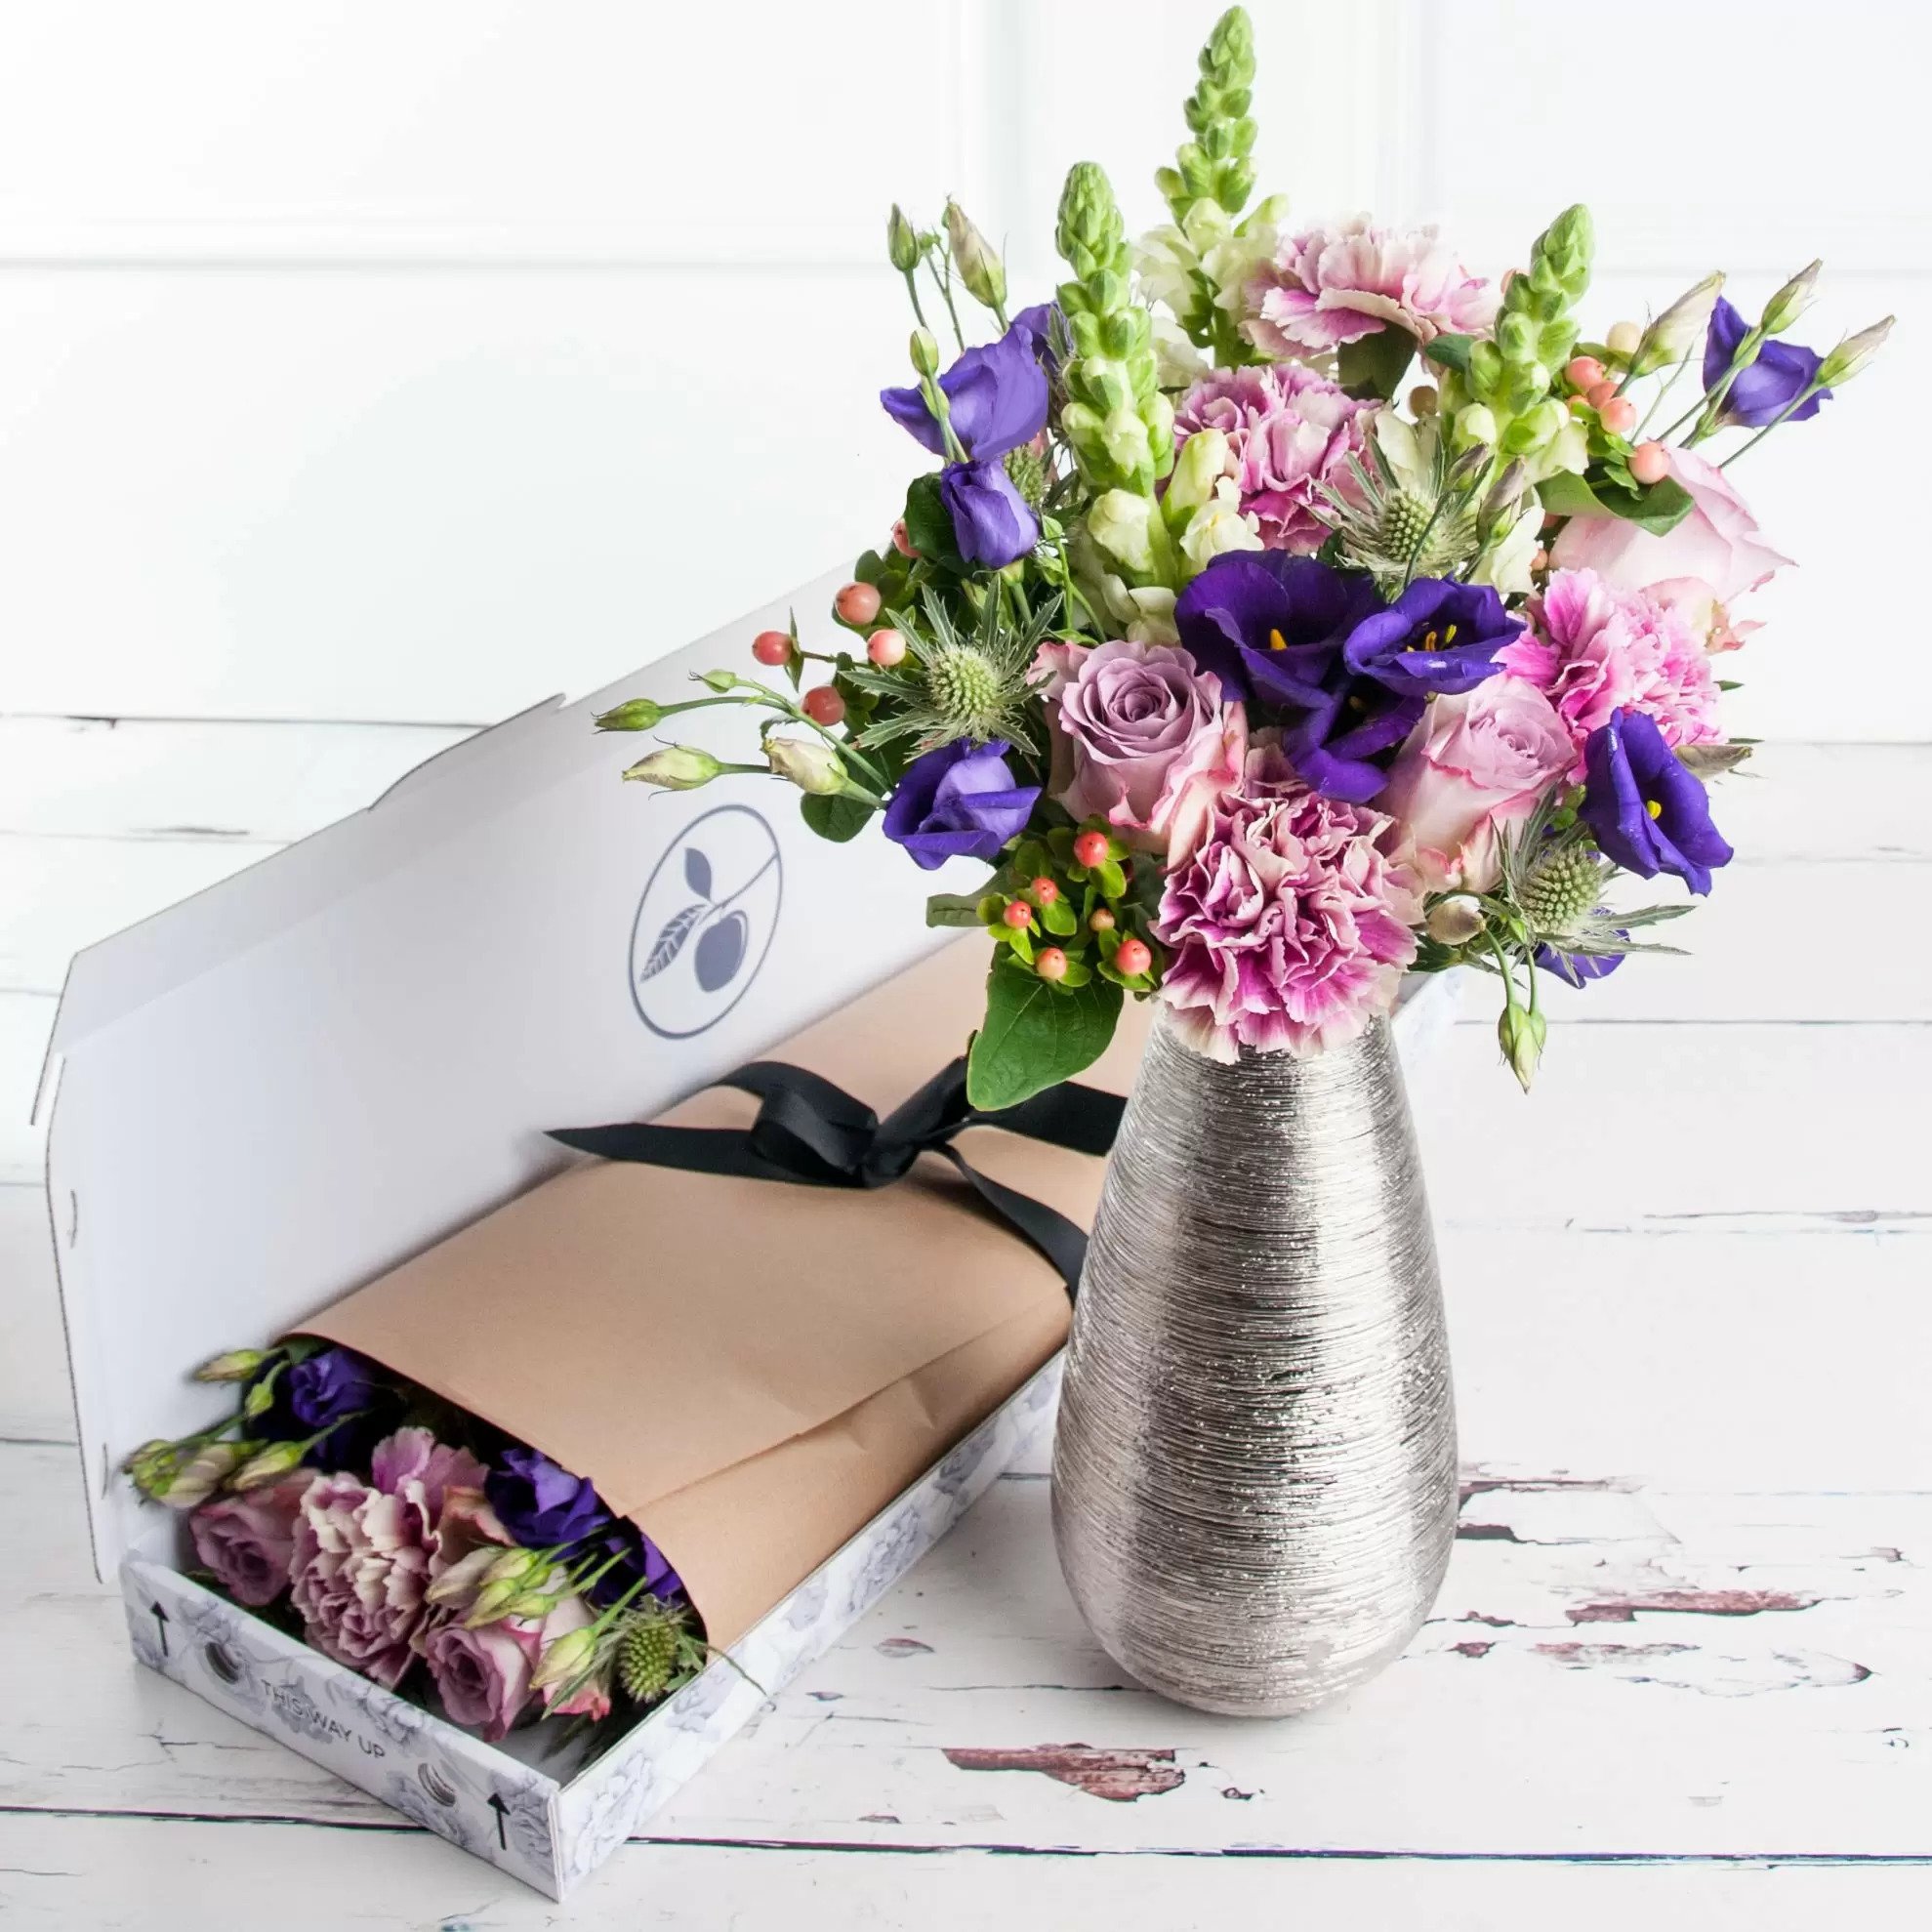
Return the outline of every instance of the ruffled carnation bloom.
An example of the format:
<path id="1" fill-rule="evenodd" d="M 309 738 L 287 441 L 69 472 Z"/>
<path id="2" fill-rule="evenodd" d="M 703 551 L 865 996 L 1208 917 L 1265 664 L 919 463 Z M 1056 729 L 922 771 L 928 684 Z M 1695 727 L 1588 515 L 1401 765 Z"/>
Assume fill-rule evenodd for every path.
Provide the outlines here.
<path id="1" fill-rule="evenodd" d="M 1222 707 L 1219 678 L 1198 670 L 1190 653 L 1174 646 L 1110 641 L 1096 647 L 1051 642 L 1041 650 L 1036 673 L 1052 733 L 1052 771 L 1048 789 L 1077 822 L 1099 817 L 1130 841 L 1150 850 L 1166 846 L 1179 820 L 1192 830 L 1207 800 L 1239 777 L 1246 749 L 1245 718 L 1239 707 Z"/>
<path id="2" fill-rule="evenodd" d="M 262 1608 L 273 1602 L 289 1586 L 295 1541 L 295 1525 L 302 1499 L 315 1473 L 304 1468 L 261 1490 L 217 1496 L 199 1506 L 189 1519 L 189 1532 L 199 1559 L 228 1595 L 249 1608 Z"/>
<path id="3" fill-rule="evenodd" d="M 368 1485 L 345 1474 L 315 1476 L 300 1500 L 291 1569 L 294 1601 L 309 1641 L 325 1654 L 392 1690 L 408 1670 L 429 1613 L 426 1593 L 441 1555 L 439 1521 L 456 1496 L 479 1498 L 486 1471 L 472 1456 L 435 1442 L 428 1430 L 404 1429 L 378 1445 Z"/>
<path id="4" fill-rule="evenodd" d="M 1375 1016 L 1388 1012 L 1418 944 L 1410 927 L 1421 915 L 1421 896 L 1398 825 L 1380 811 L 1325 798 L 1297 776 L 1270 736 L 1250 753 L 1243 784 L 1219 795 L 1199 844 L 1168 876 L 1155 934 L 1172 953 L 1161 989 L 1181 1039 L 1212 1058 L 1232 1063 L 1242 1048 L 1306 1056 L 1357 1037 Z"/>
<path id="5" fill-rule="evenodd" d="M 1349 455 L 1359 452 L 1376 404 L 1351 399 L 1340 388 L 1305 367 L 1289 364 L 1219 371 L 1195 384 L 1181 400 L 1174 415 L 1177 446 L 1198 430 L 1214 429 L 1225 434 L 1228 452 L 1227 473 L 1238 487 L 1240 510 L 1256 517 L 1263 546 L 1304 554 L 1318 550 L 1328 534 L 1315 514 L 1320 484 L 1345 479 Z"/>
<path id="6" fill-rule="evenodd" d="M 1506 675 L 1489 678 L 1467 692 L 1435 698 L 1398 756 L 1376 806 L 1399 819 L 1412 841 L 1417 874 L 1426 889 L 1488 892 L 1499 878 L 1498 830 L 1526 818 L 1574 761 L 1571 734 L 1546 697 L 1533 684 Z"/>
<path id="7" fill-rule="evenodd" d="M 1681 609 L 1644 593 L 1616 591 L 1592 570 L 1556 571 L 1535 612 L 1537 626 L 1497 654 L 1503 670 L 1534 684 L 1548 697 L 1570 735 L 1574 751 L 1571 777 L 1581 779 L 1585 742 L 1621 708 L 1654 718 L 1670 747 L 1712 741 L 1720 736 L 1716 714 L 1719 692 L 1703 640 Z"/>
<path id="8" fill-rule="evenodd" d="M 1483 333 L 1495 320 L 1500 296 L 1486 280 L 1470 276 L 1432 226 L 1405 232 L 1375 226 L 1363 216 L 1338 225 L 1315 228 L 1282 240 L 1271 266 L 1264 267 L 1249 284 L 1244 333 L 1266 354 L 1278 358 L 1324 352 L 1395 324 L 1425 344 L 1441 333 Z"/>
<path id="9" fill-rule="evenodd" d="M 1670 476 L 1690 494 L 1694 507 L 1672 529 L 1659 537 L 1626 519 L 1606 514 L 1571 517 L 1552 546 L 1551 562 L 1556 569 L 1591 569 L 1614 590 L 1636 591 L 1673 580 L 1698 580 L 1717 602 L 1728 605 L 1792 561 L 1763 542 L 1755 519 L 1727 477 L 1715 467 L 1694 452 L 1672 446 L 1667 452 Z"/>

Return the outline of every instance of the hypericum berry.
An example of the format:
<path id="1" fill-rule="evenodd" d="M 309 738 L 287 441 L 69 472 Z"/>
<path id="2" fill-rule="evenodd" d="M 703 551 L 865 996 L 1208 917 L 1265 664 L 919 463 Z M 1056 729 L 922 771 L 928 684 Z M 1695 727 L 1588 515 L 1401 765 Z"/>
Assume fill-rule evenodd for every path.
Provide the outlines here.
<path id="1" fill-rule="evenodd" d="M 845 702 L 842 694 L 832 684 L 822 684 L 805 693 L 801 706 L 808 718 L 821 726 L 830 727 L 842 722 L 845 715 Z"/>
<path id="2" fill-rule="evenodd" d="M 775 630 L 767 630 L 757 635 L 751 649 L 756 661 L 769 667 L 781 667 L 789 662 L 793 651 L 793 640 L 787 633 Z"/>
<path id="3" fill-rule="evenodd" d="M 1049 877 L 1042 876 L 1031 881 L 1030 887 L 1035 903 L 1043 907 L 1054 903 L 1060 896 L 1058 884 Z"/>
<path id="4" fill-rule="evenodd" d="M 1668 452 L 1664 444 L 1654 439 L 1636 445 L 1631 454 L 1628 465 L 1632 476 L 1641 484 L 1648 486 L 1661 482 L 1669 473 Z"/>
<path id="5" fill-rule="evenodd" d="M 879 614 L 883 601 L 880 591 L 874 586 L 852 581 L 843 586 L 835 596 L 835 609 L 840 619 L 847 625 L 862 626 L 872 623 Z"/>
<path id="6" fill-rule="evenodd" d="M 1618 356 L 1628 357 L 1634 354 L 1640 344 L 1643 332 L 1639 324 L 1630 320 L 1621 320 L 1611 326 L 1605 338 L 1606 345 Z"/>
<path id="7" fill-rule="evenodd" d="M 1587 391 L 1605 380 L 1606 372 L 1603 362 L 1594 357 L 1580 354 L 1567 364 L 1564 374 L 1574 389 Z"/>
<path id="8" fill-rule="evenodd" d="M 1636 425 L 1638 418 L 1634 402 L 1626 396 L 1619 396 L 1603 404 L 1599 410 L 1599 418 L 1605 430 L 1612 434 L 1626 435 Z"/>
<path id="9" fill-rule="evenodd" d="M 1120 972 L 1129 977 L 1136 977 L 1146 972 L 1152 965 L 1152 953 L 1145 943 L 1136 938 L 1129 937 L 1121 942 L 1116 952 L 1114 964 Z"/>
<path id="10" fill-rule="evenodd" d="M 914 557 L 917 554 L 910 542 L 908 530 L 904 517 L 895 521 L 891 533 L 891 540 L 896 551 L 901 555 L 908 557 Z"/>
<path id="11" fill-rule="evenodd" d="M 1090 928 L 1096 932 L 1106 931 L 1114 929 L 1117 924 L 1116 915 L 1105 906 L 1095 907 L 1088 922 Z"/>
<path id="12" fill-rule="evenodd" d="M 1073 844 L 1073 853 L 1077 862 L 1088 869 L 1095 868 L 1104 863 L 1109 854 L 1109 843 L 1105 834 L 1095 830 L 1089 830 L 1076 836 Z"/>
<path id="13" fill-rule="evenodd" d="M 1585 398 L 1591 408 L 1602 411 L 1617 397 L 1618 386 L 1614 381 L 1599 376 L 1598 381 L 1586 388 Z"/>
<path id="14" fill-rule="evenodd" d="M 1068 967 L 1068 957 L 1062 949 L 1050 946 L 1040 950 L 1034 962 L 1035 970 L 1039 977 L 1052 984 L 1065 978 Z"/>
<path id="15" fill-rule="evenodd" d="M 1033 910 L 1025 901 L 1016 899 L 1007 903 L 1001 915 L 1004 925 L 1016 929 L 1025 927 L 1031 923 Z"/>
<path id="16" fill-rule="evenodd" d="M 868 639 L 867 654 L 872 664 L 882 669 L 891 669 L 903 661 L 907 653 L 907 643 L 902 634 L 894 629 L 886 628 L 874 632 Z"/>

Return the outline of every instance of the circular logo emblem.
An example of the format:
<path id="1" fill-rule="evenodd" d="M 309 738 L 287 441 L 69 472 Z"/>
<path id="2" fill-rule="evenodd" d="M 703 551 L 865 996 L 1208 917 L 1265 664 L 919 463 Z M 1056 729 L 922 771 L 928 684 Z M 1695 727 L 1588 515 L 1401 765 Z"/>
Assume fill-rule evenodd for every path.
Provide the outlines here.
<path id="1" fill-rule="evenodd" d="M 782 861 L 777 840 L 765 820 L 749 806 L 728 803 L 704 813 L 685 828 L 661 856 L 641 896 L 632 929 L 629 964 L 631 994 L 639 1016 L 654 1033 L 674 1040 L 707 1031 L 732 1009 L 757 977 L 775 932 L 782 895 Z"/>

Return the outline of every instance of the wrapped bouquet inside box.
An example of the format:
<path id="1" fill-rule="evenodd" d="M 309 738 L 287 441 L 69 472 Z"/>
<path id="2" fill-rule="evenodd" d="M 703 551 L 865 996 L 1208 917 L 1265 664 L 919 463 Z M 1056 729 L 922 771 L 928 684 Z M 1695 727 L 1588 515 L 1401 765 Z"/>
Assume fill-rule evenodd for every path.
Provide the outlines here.
<path id="1" fill-rule="evenodd" d="M 1050 1413 L 1067 1304 L 1062 1274 L 944 1162 L 923 1158 L 900 1185 L 859 1194 L 571 1157 L 544 1130 L 657 1114 L 690 1127 L 745 1126 L 755 1103 L 708 1083 L 764 1052 L 828 1079 L 886 1114 L 965 1043 L 985 965 L 974 941 L 933 950 L 917 911 L 926 882 L 886 845 L 829 848 L 793 816 L 712 796 L 612 811 L 607 760 L 588 725 L 605 695 L 523 715 L 420 768 L 375 805 L 77 958 L 48 1061 L 49 1190 L 98 1567 L 120 1578 L 139 1658 L 443 1835 L 555 1895 L 591 1870 L 802 1664 L 839 1636 L 963 1511 Z M 524 1721 L 492 1744 L 435 1713 L 407 1678 L 392 1692 L 200 1581 L 181 1518 L 139 1499 L 121 1466 L 146 1441 L 185 1439 L 233 1408 L 235 1391 L 195 1382 L 194 1369 L 229 1349 L 296 1333 L 347 1346 L 592 1482 L 678 1570 L 720 1659 L 590 1756 L 554 1722 Z M 1091 1155 L 978 1126 L 958 1140 L 979 1176 L 1084 1223 L 1102 1178 Z M 831 944 L 817 906 L 846 902 L 858 876 L 878 918 L 863 959 Z M 646 686 L 673 693 L 720 647 L 710 638 L 645 673 Z M 1088 1083 L 1124 1092 L 1139 1047 L 1130 1027 Z M 694 930 L 670 968 L 651 965 L 667 925 Z"/>

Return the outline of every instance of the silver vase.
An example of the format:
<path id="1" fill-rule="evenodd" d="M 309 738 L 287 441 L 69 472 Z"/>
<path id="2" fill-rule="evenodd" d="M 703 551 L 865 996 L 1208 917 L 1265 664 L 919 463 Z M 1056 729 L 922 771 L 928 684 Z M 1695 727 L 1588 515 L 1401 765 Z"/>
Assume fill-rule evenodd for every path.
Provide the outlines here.
<path id="1" fill-rule="evenodd" d="M 1108 1170 L 1074 1317 L 1053 1458 L 1053 1520 L 1061 1565 L 1078 1605 L 1108 1654 L 1142 1683 L 1183 1704 L 1221 1713 L 1268 1715 L 1303 1710 L 1357 1684 L 1398 1656 L 1427 1615 L 1451 1552 L 1459 1493 L 1453 1397 L 1432 1228 L 1401 1073 L 1387 1022 L 1377 1020 L 1358 1041 L 1306 1060 L 1244 1052 L 1234 1065 L 1212 1062 L 1180 1043 L 1163 1014 L 1156 1020 Z"/>

